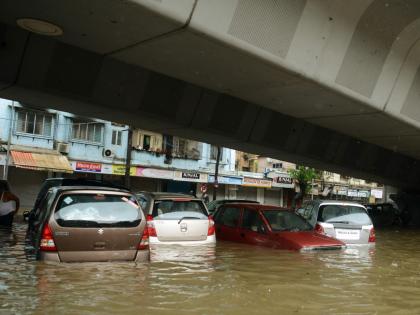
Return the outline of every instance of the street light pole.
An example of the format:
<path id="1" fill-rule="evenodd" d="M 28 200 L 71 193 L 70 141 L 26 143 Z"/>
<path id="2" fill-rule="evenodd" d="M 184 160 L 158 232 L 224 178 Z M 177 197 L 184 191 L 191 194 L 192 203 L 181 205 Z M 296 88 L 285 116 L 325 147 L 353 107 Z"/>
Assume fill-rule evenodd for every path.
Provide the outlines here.
<path id="1" fill-rule="evenodd" d="M 125 177 L 125 184 L 126 188 L 130 189 L 131 184 L 130 173 L 131 165 L 132 145 L 132 137 L 133 131 L 131 127 L 131 125 L 128 129 L 127 149 L 126 154 L 126 158 Z"/>
<path id="2" fill-rule="evenodd" d="M 214 183 L 213 190 L 213 200 L 216 200 L 217 196 L 218 181 L 219 163 L 220 163 L 221 147 L 219 146 L 217 146 L 217 153 L 215 169 Z"/>
<path id="3" fill-rule="evenodd" d="M 6 157 L 3 174 L 3 179 L 6 180 L 8 179 L 9 166 L 10 156 L 10 151 L 11 145 L 12 135 L 14 124 L 14 117 L 15 113 L 14 106 L 14 101 L 12 101 L 11 112 L 11 120 L 9 130 L 7 146 L 7 150 Z"/>

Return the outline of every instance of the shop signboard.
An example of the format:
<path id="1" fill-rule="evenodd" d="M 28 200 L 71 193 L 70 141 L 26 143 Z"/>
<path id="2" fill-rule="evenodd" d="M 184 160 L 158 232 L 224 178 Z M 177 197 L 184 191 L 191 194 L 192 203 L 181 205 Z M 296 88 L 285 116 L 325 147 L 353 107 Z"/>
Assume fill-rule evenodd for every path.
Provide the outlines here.
<path id="1" fill-rule="evenodd" d="M 121 164 L 122 165 L 118 165 L 114 164 L 112 166 L 112 174 L 115 175 L 125 175 L 126 166 Z M 136 167 L 132 166 L 131 168 L 130 166 L 130 176 L 136 176 Z"/>
<path id="2" fill-rule="evenodd" d="M 243 181 L 243 178 L 241 177 L 228 176 L 222 175 L 223 176 L 218 176 L 218 182 L 219 184 L 238 185 L 242 185 Z M 210 174 L 208 176 L 208 182 L 210 183 L 214 183 L 215 179 L 215 176 Z"/>
<path id="3" fill-rule="evenodd" d="M 382 199 L 383 197 L 383 190 L 381 189 L 371 189 L 371 196 L 372 196 L 377 199 Z"/>
<path id="4" fill-rule="evenodd" d="M 347 187 L 337 186 L 335 186 L 333 190 L 333 193 L 339 195 L 343 196 L 347 196 Z"/>
<path id="5" fill-rule="evenodd" d="M 347 192 L 347 196 L 352 197 L 358 197 L 358 193 L 357 189 L 348 189 Z"/>
<path id="6" fill-rule="evenodd" d="M 174 180 L 182 181 L 195 182 L 199 182 L 204 183 L 208 182 L 208 175 L 204 173 L 194 172 L 189 172 L 175 171 L 174 174 Z"/>
<path id="7" fill-rule="evenodd" d="M 357 196 L 363 198 L 369 198 L 370 194 L 371 193 L 367 190 L 359 190 Z"/>
<path id="8" fill-rule="evenodd" d="M 169 179 L 173 179 L 174 175 L 174 171 L 170 170 L 159 169 L 149 168 L 137 167 L 136 172 L 136 176 L 154 178 Z"/>
<path id="9" fill-rule="evenodd" d="M 77 162 L 72 162 L 72 167 L 75 171 L 82 172 L 101 173 L 102 171 L 102 164 L 100 163 L 85 162 L 79 161 L 75 161 Z"/>
<path id="10" fill-rule="evenodd" d="M 278 175 L 280 176 L 276 176 L 272 177 L 272 187 L 293 188 L 294 188 L 294 185 L 293 180 L 290 176 L 286 175 Z"/>
<path id="11" fill-rule="evenodd" d="M 267 188 L 271 188 L 272 186 L 272 181 L 270 180 L 247 177 L 244 177 L 243 180 L 243 186 L 256 187 Z"/>

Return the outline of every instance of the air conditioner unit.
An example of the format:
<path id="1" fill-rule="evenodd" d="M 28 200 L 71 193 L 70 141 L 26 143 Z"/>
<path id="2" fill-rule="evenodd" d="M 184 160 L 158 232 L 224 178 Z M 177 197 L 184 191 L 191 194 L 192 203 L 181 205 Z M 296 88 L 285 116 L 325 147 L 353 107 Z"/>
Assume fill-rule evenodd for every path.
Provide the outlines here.
<path id="1" fill-rule="evenodd" d="M 112 149 L 104 148 L 103 151 L 103 156 L 109 158 L 113 158 L 115 155 L 114 151 L 110 150 Z"/>
<path id="2" fill-rule="evenodd" d="M 54 145 L 55 150 L 59 152 L 64 154 L 68 154 L 70 149 L 70 145 L 67 143 L 59 142 L 55 142 Z"/>

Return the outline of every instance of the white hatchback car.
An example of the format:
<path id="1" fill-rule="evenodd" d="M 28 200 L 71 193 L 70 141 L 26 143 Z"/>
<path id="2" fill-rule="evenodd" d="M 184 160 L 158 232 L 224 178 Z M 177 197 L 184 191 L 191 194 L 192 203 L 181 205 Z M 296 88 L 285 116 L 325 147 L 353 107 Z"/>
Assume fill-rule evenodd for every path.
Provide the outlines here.
<path id="1" fill-rule="evenodd" d="M 304 203 L 296 212 L 307 220 L 317 232 L 340 240 L 348 244 L 375 244 L 376 239 L 374 227 L 365 207 L 357 203 L 336 201 L 332 200 L 312 200 Z"/>
<path id="2" fill-rule="evenodd" d="M 207 244 L 215 244 L 216 240 L 214 222 L 207 210 L 202 200 L 189 195 L 170 193 L 162 193 L 138 192 L 136 196 L 143 210 L 146 217 L 149 235 L 149 245 L 164 244 L 196 245 Z"/>

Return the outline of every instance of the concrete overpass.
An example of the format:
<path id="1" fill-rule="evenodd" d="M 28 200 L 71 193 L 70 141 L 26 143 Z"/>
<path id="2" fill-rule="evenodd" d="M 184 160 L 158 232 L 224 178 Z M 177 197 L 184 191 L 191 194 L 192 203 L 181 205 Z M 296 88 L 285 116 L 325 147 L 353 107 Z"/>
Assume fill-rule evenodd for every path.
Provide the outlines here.
<path id="1" fill-rule="evenodd" d="M 416 188 L 420 182 L 420 106 L 417 101 L 420 91 L 420 2 L 416 0 L 240 0 L 79 0 L 65 1 L 43 0 L 1 0 L 0 8 L 0 97 L 18 100 L 34 106 L 55 108 L 131 124 L 149 129 L 297 162 L 325 169 L 405 187 Z M 63 32 L 60 36 L 41 36 L 18 27 L 16 21 L 22 18 L 33 18 L 50 22 L 60 27 Z M 32 21 L 20 20 L 20 24 L 33 31 L 49 32 L 48 28 Z"/>

